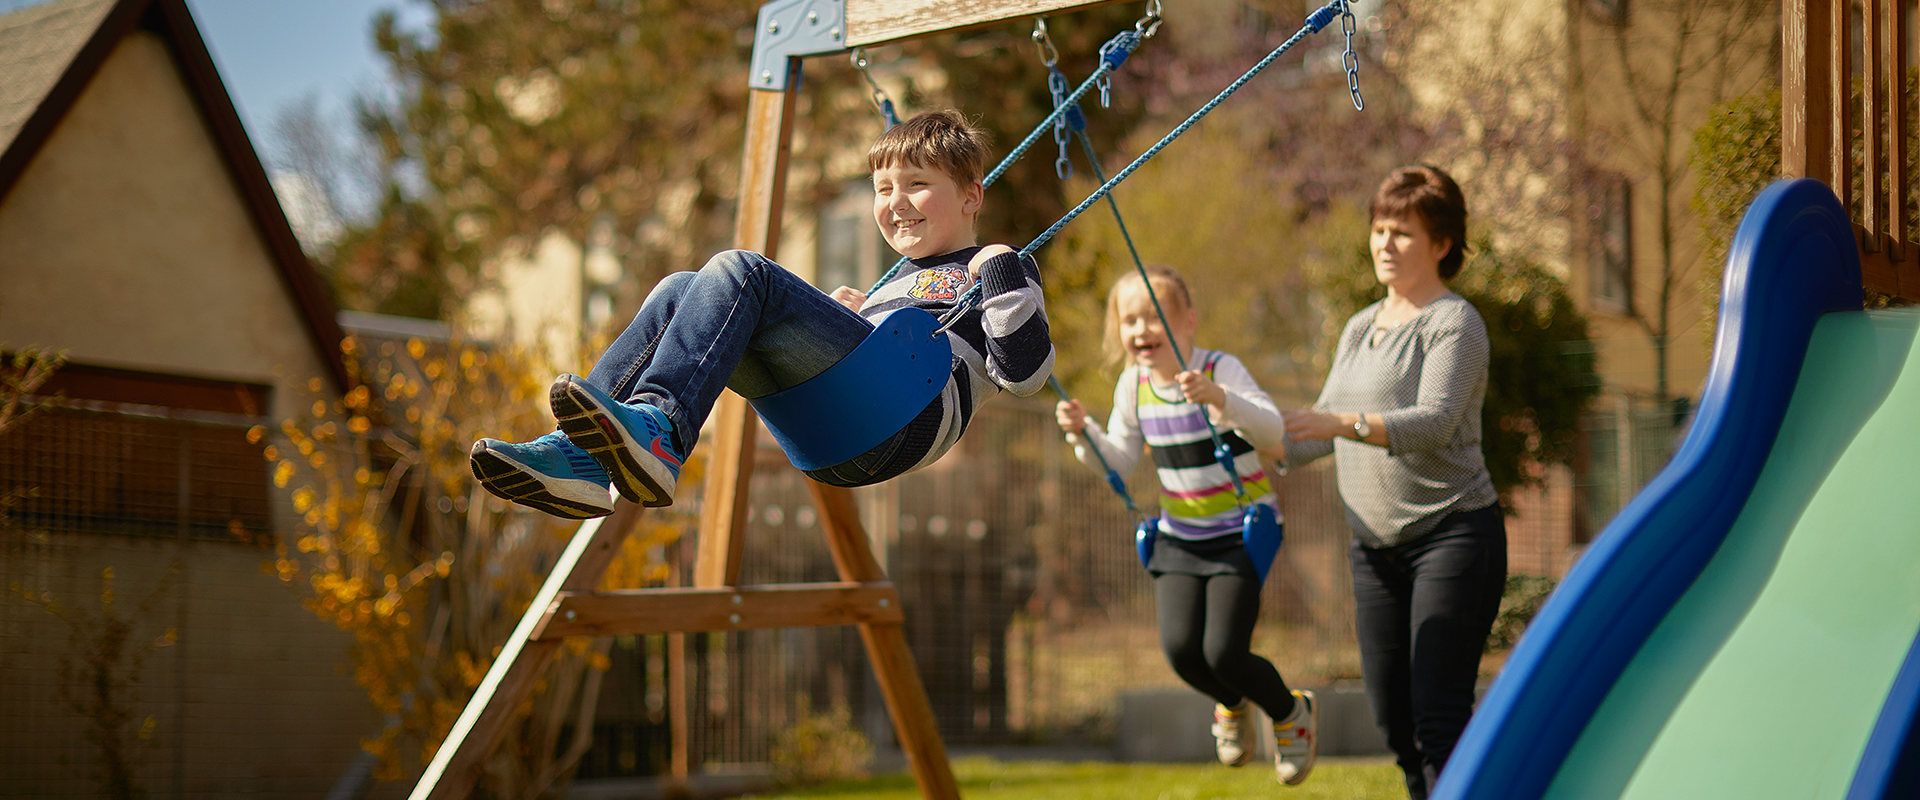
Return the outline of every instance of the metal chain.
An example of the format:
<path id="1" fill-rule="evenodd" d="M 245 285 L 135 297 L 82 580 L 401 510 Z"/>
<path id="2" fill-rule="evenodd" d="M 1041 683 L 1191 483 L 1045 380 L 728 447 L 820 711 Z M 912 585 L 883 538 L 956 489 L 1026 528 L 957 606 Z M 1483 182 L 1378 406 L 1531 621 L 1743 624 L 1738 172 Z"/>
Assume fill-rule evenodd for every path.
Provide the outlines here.
<path id="1" fill-rule="evenodd" d="M 1345 38 L 1345 50 L 1343 56 L 1343 66 L 1346 72 L 1351 97 L 1356 110 L 1364 110 L 1364 101 L 1360 91 L 1358 82 L 1359 58 L 1353 48 L 1352 39 L 1357 27 L 1350 3 L 1343 3 L 1342 8 L 1342 28 Z"/>
<path id="2" fill-rule="evenodd" d="M 855 47 L 850 54 L 851 62 L 870 87 L 870 99 L 889 127 L 898 125 L 901 121 L 898 117 L 893 103 L 888 95 L 873 78 L 868 70 L 870 62 L 863 48 Z"/>
<path id="3" fill-rule="evenodd" d="M 1042 62 L 1049 72 L 1048 85 L 1054 109 L 1060 108 L 1068 91 L 1067 78 L 1057 69 L 1058 53 L 1050 37 L 1044 17 L 1036 17 L 1032 37 L 1040 49 Z M 1056 175 L 1063 181 L 1071 177 L 1073 169 L 1068 152 L 1069 134 L 1067 117 L 1063 115 L 1056 118 L 1053 124 L 1053 138 L 1058 148 L 1058 155 L 1055 163 Z"/>

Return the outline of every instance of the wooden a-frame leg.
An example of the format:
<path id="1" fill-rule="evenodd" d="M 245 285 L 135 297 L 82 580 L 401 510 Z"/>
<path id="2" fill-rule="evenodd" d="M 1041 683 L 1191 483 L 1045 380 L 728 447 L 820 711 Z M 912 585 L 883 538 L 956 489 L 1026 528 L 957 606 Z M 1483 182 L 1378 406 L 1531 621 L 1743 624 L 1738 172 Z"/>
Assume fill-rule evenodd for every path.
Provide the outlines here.
<path id="1" fill-rule="evenodd" d="M 515 716 L 515 711 L 531 693 L 548 662 L 557 654 L 561 641 L 529 641 L 538 623 L 561 592 L 586 591 L 596 587 L 643 508 L 622 502 L 613 516 L 587 520 L 576 532 L 467 705 L 412 791 L 409 800 L 450 800 L 467 797 L 477 781 L 482 766 Z"/>
<path id="2" fill-rule="evenodd" d="M 930 800 L 958 800 L 958 790 L 931 705 L 900 623 L 863 623 L 858 626 L 902 748 L 924 797 Z M 873 555 L 871 545 L 863 529 L 851 491 L 810 481 L 809 488 L 822 519 L 830 551 L 842 580 L 854 582 L 875 582 L 888 580 L 886 574 Z"/>

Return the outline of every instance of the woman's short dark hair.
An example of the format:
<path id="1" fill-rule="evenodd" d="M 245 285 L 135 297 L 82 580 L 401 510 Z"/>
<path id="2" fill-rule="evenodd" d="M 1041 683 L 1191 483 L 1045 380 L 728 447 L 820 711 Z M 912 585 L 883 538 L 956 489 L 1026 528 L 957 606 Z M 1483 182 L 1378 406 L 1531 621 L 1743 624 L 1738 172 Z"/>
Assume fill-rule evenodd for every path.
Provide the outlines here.
<path id="1" fill-rule="evenodd" d="M 1430 237 L 1450 240 L 1450 250 L 1439 260 L 1438 273 L 1443 280 L 1450 279 L 1460 272 L 1466 252 L 1466 207 L 1463 194 L 1454 179 L 1441 169 L 1428 165 L 1414 165 L 1395 169 L 1380 185 L 1370 204 L 1370 223 L 1383 217 L 1416 217 L 1424 223 Z"/>

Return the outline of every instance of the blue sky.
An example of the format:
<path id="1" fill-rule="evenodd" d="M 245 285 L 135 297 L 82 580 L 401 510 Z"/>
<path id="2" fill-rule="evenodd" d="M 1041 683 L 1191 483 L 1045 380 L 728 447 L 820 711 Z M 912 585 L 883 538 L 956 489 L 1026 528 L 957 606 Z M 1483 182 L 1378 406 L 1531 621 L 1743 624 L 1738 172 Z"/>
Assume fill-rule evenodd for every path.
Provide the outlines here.
<path id="1" fill-rule="evenodd" d="M 386 80 L 381 62 L 372 44 L 371 23 L 381 9 L 396 9 L 405 27 L 420 28 L 431 18 L 431 11 L 422 0 L 186 0 L 257 149 L 265 149 L 273 117 L 286 105 L 316 98 L 327 115 L 344 121 L 347 102 L 356 92 L 380 91 Z M 43 0 L 0 0 L 0 13 L 37 4 Z"/>

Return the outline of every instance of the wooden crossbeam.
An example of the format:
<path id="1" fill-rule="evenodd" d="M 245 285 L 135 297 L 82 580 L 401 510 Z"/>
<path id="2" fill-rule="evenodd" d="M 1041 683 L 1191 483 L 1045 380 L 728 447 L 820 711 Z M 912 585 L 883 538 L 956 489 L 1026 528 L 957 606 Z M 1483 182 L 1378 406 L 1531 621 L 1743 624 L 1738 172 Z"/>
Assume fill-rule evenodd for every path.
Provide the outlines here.
<path id="1" fill-rule="evenodd" d="M 533 633 L 535 641 L 567 637 L 833 626 L 876 622 L 903 623 L 897 590 L 891 583 L 844 583 L 786 584 L 754 587 L 629 590 L 561 594 Z"/>
<path id="2" fill-rule="evenodd" d="M 1082 0 L 846 0 L 847 42 L 849 46 L 868 46 L 966 30 L 1024 17 L 1043 16 L 1114 4 L 1123 0 L 1099 0 L 1093 3 Z"/>

